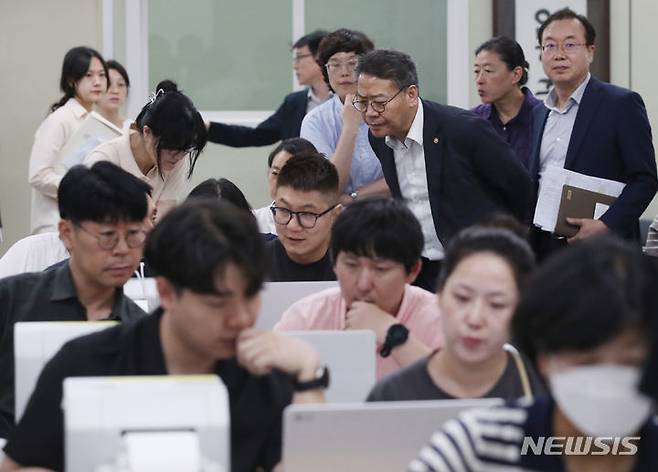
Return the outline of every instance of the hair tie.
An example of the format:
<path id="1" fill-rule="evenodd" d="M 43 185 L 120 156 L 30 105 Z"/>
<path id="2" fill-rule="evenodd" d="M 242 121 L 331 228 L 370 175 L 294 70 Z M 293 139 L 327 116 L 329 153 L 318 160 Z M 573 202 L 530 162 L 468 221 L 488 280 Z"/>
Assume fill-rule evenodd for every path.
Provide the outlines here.
<path id="1" fill-rule="evenodd" d="M 164 95 L 165 93 L 165 91 L 161 88 L 156 91 L 157 92 L 152 92 L 149 97 L 149 101 L 151 105 L 153 104 L 160 95 Z"/>

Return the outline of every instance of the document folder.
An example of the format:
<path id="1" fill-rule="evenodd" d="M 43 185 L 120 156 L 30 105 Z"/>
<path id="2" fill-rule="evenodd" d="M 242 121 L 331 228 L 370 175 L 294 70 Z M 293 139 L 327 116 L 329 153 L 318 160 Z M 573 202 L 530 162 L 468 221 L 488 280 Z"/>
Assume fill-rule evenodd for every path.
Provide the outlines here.
<path id="1" fill-rule="evenodd" d="M 577 233 L 578 227 L 567 223 L 566 218 L 580 218 L 597 219 L 616 199 L 616 197 L 600 193 L 569 185 L 564 185 L 562 192 L 556 225 L 554 233 L 559 236 L 572 237 Z"/>

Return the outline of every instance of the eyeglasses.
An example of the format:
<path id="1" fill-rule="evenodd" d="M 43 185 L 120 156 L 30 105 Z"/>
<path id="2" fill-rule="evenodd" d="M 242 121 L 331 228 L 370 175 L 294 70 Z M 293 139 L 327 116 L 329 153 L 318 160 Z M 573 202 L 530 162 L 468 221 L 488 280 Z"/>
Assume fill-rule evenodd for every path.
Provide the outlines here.
<path id="1" fill-rule="evenodd" d="M 349 73 L 354 73 L 355 70 L 358 64 L 358 59 L 354 58 L 356 59 L 349 60 L 345 62 L 332 61 L 328 62 L 325 66 L 328 72 L 332 72 L 334 73 L 338 72 L 343 68 Z"/>
<path id="2" fill-rule="evenodd" d="M 398 96 L 406 87 L 406 85 L 398 90 L 398 92 L 389 99 L 385 101 L 380 101 L 364 99 L 357 99 L 357 96 L 355 95 L 352 101 L 354 108 L 358 111 L 362 113 L 366 113 L 368 106 L 369 102 L 372 110 L 381 115 L 385 110 L 386 105 Z"/>
<path id="3" fill-rule="evenodd" d="M 308 57 L 312 57 L 314 56 L 310 53 L 306 53 L 308 54 L 299 54 L 293 57 L 293 62 L 296 63 L 300 62 L 303 59 Z"/>
<path id="4" fill-rule="evenodd" d="M 119 233 L 116 231 L 104 231 L 99 234 L 95 234 L 83 227 L 82 225 L 75 223 L 75 226 L 79 228 L 96 239 L 97 239 L 99 247 L 106 250 L 110 250 L 115 248 L 119 241 Z M 131 248 L 136 248 L 142 246 L 146 238 L 146 233 L 141 229 L 137 230 L 129 230 L 125 233 L 124 238 L 128 247 Z"/>
<path id="5" fill-rule="evenodd" d="M 334 204 L 322 213 L 304 212 L 306 211 L 296 212 L 292 211 L 286 208 L 273 206 L 270 207 L 275 223 L 284 226 L 289 224 L 293 216 L 296 216 L 297 222 L 302 228 L 309 229 L 314 228 L 319 218 L 327 214 L 339 204 Z"/>
<path id="6" fill-rule="evenodd" d="M 541 46 L 542 51 L 547 55 L 552 55 L 556 53 L 561 49 L 564 53 L 569 54 L 575 52 L 578 48 L 583 46 L 587 46 L 587 43 L 577 43 L 569 41 L 559 44 L 555 42 L 550 41 Z"/>

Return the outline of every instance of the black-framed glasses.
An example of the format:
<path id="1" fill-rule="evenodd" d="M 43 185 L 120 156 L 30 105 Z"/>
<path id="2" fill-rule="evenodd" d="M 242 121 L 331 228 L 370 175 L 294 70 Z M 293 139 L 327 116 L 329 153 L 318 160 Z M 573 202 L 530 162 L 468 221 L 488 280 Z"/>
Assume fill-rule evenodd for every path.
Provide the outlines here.
<path id="1" fill-rule="evenodd" d="M 308 229 L 314 228 L 319 218 L 327 214 L 339 204 L 334 204 L 322 213 L 316 213 L 304 211 L 296 212 L 283 207 L 271 206 L 270 207 L 275 223 L 284 226 L 288 224 L 292 219 L 294 215 L 297 219 L 297 223 L 303 228 Z"/>
<path id="2" fill-rule="evenodd" d="M 99 247 L 106 250 L 110 250 L 115 248 L 119 241 L 119 232 L 111 230 L 109 231 L 103 231 L 98 234 L 93 233 L 78 223 L 74 223 L 76 227 L 80 228 L 84 232 L 97 239 Z M 138 230 L 129 230 L 125 233 L 124 238 L 128 247 L 131 248 L 136 248 L 142 246 L 144 243 L 146 238 L 146 234 L 142 228 Z"/>
<path id="3" fill-rule="evenodd" d="M 362 113 L 366 113 L 368 106 L 368 102 L 372 110 L 381 115 L 385 110 L 386 105 L 398 96 L 407 86 L 404 86 L 398 90 L 398 92 L 389 99 L 385 101 L 380 101 L 364 99 L 358 99 L 356 94 L 352 101 L 354 108 L 358 111 Z"/>

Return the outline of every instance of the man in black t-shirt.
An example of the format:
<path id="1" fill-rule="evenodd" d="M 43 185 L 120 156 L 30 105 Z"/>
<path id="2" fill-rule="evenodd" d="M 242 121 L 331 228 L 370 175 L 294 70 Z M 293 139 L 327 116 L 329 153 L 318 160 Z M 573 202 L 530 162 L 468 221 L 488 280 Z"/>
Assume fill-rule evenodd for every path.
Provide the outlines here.
<path id="1" fill-rule="evenodd" d="M 342 206 L 338 203 L 339 179 L 335 166 L 320 153 L 309 153 L 290 158 L 281 170 L 276 182 L 275 199 L 271 209 L 273 213 L 279 239 L 267 242 L 267 250 L 270 260 L 270 280 L 275 282 L 284 281 L 317 281 L 336 280 L 328 250 L 330 242 L 332 225 Z"/>
<path id="2" fill-rule="evenodd" d="M 328 383 L 327 370 L 320 369 L 318 354 L 312 347 L 299 339 L 251 329 L 258 313 L 265 268 L 263 243 L 254 220 L 250 215 L 223 201 L 201 201 L 185 203 L 165 216 L 150 235 L 145 248 L 145 255 L 155 274 L 161 305 L 155 313 L 138 321 L 79 338 L 67 343 L 45 367 L 24 414 L 5 448 L 6 457 L 0 466 L 3 472 L 26 466 L 64 470 L 63 417 L 61 409 L 63 379 L 73 376 L 195 374 L 215 373 L 222 379 L 229 392 L 231 423 L 231 458 L 233 471 L 272 470 L 281 459 L 282 410 L 291 402 L 317 402 L 323 400 L 322 390 Z"/>

